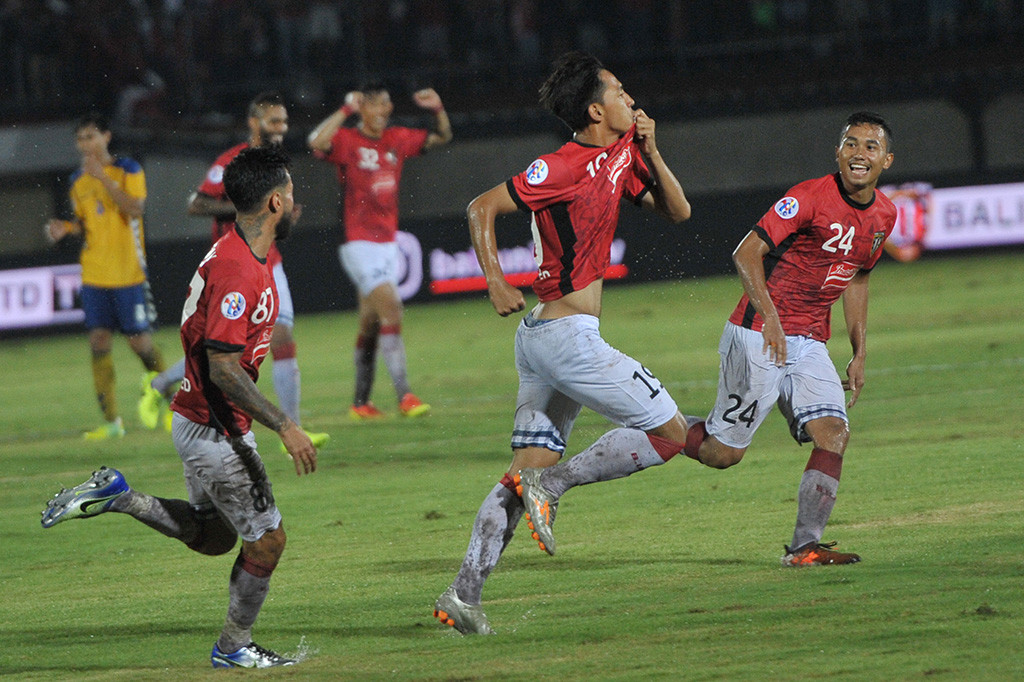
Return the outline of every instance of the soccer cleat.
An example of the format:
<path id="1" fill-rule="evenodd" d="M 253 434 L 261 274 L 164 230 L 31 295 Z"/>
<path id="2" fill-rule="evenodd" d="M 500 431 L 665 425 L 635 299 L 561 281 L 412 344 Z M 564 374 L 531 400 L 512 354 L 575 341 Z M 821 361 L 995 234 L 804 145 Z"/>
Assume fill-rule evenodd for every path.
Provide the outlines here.
<path id="1" fill-rule="evenodd" d="M 525 517 L 531 530 L 533 539 L 537 541 L 541 549 L 551 555 L 555 554 L 555 540 L 553 536 L 552 528 L 557 510 L 558 502 L 543 486 L 539 481 L 543 469 L 535 468 L 527 468 L 521 470 L 513 479 L 516 486 L 516 491 L 521 497 L 526 508 Z"/>
<path id="2" fill-rule="evenodd" d="M 421 416 L 426 414 L 432 409 L 430 405 L 422 402 L 418 397 L 411 393 L 406 393 L 399 402 L 399 408 L 400 412 L 403 416 L 411 418 Z"/>
<path id="3" fill-rule="evenodd" d="M 214 668 L 265 668 L 294 665 L 298 662 L 294 659 L 286 658 L 253 642 L 232 653 L 222 653 L 216 643 L 211 651 L 211 663 Z"/>
<path id="4" fill-rule="evenodd" d="M 151 386 L 151 382 L 159 373 L 152 370 L 143 376 L 141 384 L 141 396 L 137 405 L 138 415 L 141 422 L 146 429 L 156 429 L 160 423 L 161 412 L 165 409 L 167 401 L 161 393 Z"/>
<path id="5" fill-rule="evenodd" d="M 173 421 L 173 412 L 168 408 L 163 414 L 161 419 L 164 430 L 168 433 L 172 433 Z"/>
<path id="6" fill-rule="evenodd" d="M 314 433 L 305 431 L 306 434 L 310 439 L 314 448 L 319 449 L 325 445 L 330 441 L 330 434 L 326 433 Z M 280 445 L 280 451 L 287 454 L 287 449 L 282 441 Z"/>
<path id="7" fill-rule="evenodd" d="M 361 405 L 353 405 L 349 411 L 349 418 L 355 421 L 362 421 L 378 419 L 386 417 L 386 414 L 378 409 L 372 402 L 368 402 Z"/>
<path id="8" fill-rule="evenodd" d="M 495 634 L 488 622 L 487 618 L 480 605 L 470 605 L 460 600 L 454 586 L 450 586 L 437 600 L 434 609 L 434 616 L 443 624 L 452 627 L 462 634 L 475 634 L 488 635 Z"/>
<path id="9" fill-rule="evenodd" d="M 836 542 L 826 543 L 810 542 L 795 550 L 785 545 L 786 554 L 781 559 L 782 565 L 792 567 L 822 565 L 836 565 L 857 563 L 862 559 L 858 554 L 838 552 L 831 549 L 837 544 Z"/>
<path id="10" fill-rule="evenodd" d="M 62 489 L 47 503 L 47 507 L 43 510 L 41 523 L 44 528 L 49 528 L 58 523 L 70 519 L 91 517 L 107 511 L 115 499 L 127 492 L 129 487 L 120 471 L 103 466 L 93 474 L 89 480 L 71 489 Z"/>
<path id="11" fill-rule="evenodd" d="M 83 434 L 84 439 L 90 441 L 98 441 L 123 437 L 125 432 L 121 418 L 119 417 L 113 421 L 105 423 L 98 427 Z"/>

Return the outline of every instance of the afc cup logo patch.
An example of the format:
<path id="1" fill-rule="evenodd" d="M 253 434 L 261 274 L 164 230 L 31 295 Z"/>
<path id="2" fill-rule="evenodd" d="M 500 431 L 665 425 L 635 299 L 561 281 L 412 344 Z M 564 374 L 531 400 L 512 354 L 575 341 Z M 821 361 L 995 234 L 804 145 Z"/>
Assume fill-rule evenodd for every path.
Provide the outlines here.
<path id="1" fill-rule="evenodd" d="M 238 292 L 231 292 L 222 299 L 221 306 L 221 312 L 224 317 L 230 320 L 234 320 L 238 319 L 244 314 L 246 307 L 246 302 L 244 296 Z"/>
<path id="2" fill-rule="evenodd" d="M 546 162 L 541 159 L 537 159 L 530 165 L 525 174 L 528 184 L 535 185 L 542 183 L 548 177 L 549 168 Z"/>
<path id="3" fill-rule="evenodd" d="M 208 172 L 207 179 L 211 184 L 219 184 L 223 181 L 224 167 L 218 164 L 211 167 Z"/>
<path id="4" fill-rule="evenodd" d="M 779 200 L 774 207 L 775 212 L 783 219 L 789 219 L 796 215 L 799 210 L 799 203 L 797 199 L 791 196 L 787 196 Z"/>

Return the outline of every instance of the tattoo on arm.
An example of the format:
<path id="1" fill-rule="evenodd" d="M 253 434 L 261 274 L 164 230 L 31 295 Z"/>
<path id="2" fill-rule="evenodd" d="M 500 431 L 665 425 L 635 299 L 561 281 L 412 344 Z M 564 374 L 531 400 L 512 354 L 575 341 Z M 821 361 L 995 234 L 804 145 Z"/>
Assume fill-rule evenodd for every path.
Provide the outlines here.
<path id="1" fill-rule="evenodd" d="M 242 353 L 225 352 L 207 349 L 210 366 L 211 379 L 235 405 L 248 414 L 255 420 L 278 433 L 283 428 L 289 419 L 285 413 L 267 399 L 259 390 L 248 374 L 242 368 L 239 362 Z"/>

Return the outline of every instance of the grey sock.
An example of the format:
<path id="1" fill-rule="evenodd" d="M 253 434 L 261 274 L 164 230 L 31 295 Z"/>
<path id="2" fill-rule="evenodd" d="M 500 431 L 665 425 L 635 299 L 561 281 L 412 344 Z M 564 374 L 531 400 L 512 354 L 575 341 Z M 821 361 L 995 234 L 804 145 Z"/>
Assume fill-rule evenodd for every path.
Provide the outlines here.
<path id="1" fill-rule="evenodd" d="M 656 451 L 645 433 L 639 429 L 618 428 L 604 434 L 586 450 L 545 470 L 541 475 L 541 482 L 548 491 L 557 498 L 573 487 L 625 477 L 652 466 L 663 464 L 665 460 Z"/>
<path id="2" fill-rule="evenodd" d="M 229 605 L 224 627 L 216 645 L 223 653 L 231 653 L 252 642 L 251 629 L 258 616 L 269 590 L 270 575 L 257 576 L 243 568 L 245 561 L 241 552 L 232 569 L 229 587 Z"/>
<path id="3" fill-rule="evenodd" d="M 834 506 L 839 482 L 838 480 L 815 469 L 808 469 L 803 473 L 798 494 L 798 513 L 791 548 L 795 549 L 812 542 L 819 542 L 821 538 Z"/>
<path id="4" fill-rule="evenodd" d="M 297 424 L 301 425 L 299 410 L 301 383 L 299 367 L 296 358 L 292 357 L 273 361 L 272 373 L 275 390 L 282 411 Z"/>
<path id="5" fill-rule="evenodd" d="M 399 400 L 410 391 L 406 370 L 406 354 L 403 339 L 399 333 L 385 333 L 380 335 L 380 348 L 382 356 L 395 388 Z"/>
<path id="6" fill-rule="evenodd" d="M 192 506 L 186 500 L 157 498 L 134 490 L 130 490 L 113 501 L 110 511 L 125 513 L 165 535 L 189 544 L 198 539 L 202 530 L 201 522 Z"/>
<path id="7" fill-rule="evenodd" d="M 354 353 L 354 360 L 356 379 L 354 405 L 364 405 L 369 399 L 373 384 L 376 366 L 377 335 L 370 337 L 359 336 Z"/>
<path id="8" fill-rule="evenodd" d="M 482 503 L 477 515 L 465 557 L 459 572 L 453 584 L 460 599 L 471 605 L 480 603 L 484 582 L 497 564 L 503 551 L 511 540 L 516 526 L 523 514 L 524 508 L 521 499 L 504 485 L 500 483 L 495 486 Z"/>
<path id="9" fill-rule="evenodd" d="M 171 386 L 182 381 L 185 374 L 185 358 L 183 357 L 151 380 L 151 387 L 166 396 Z"/>

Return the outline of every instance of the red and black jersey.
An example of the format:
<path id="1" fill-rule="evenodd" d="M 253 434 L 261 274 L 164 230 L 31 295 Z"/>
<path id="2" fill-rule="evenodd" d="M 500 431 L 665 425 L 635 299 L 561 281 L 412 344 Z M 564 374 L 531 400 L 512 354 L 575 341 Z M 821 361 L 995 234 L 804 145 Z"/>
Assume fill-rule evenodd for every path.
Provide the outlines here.
<path id="1" fill-rule="evenodd" d="M 256 383 L 260 365 L 269 350 L 271 337 L 277 314 L 277 292 L 271 272 L 265 261 L 256 257 L 236 227 L 216 242 L 200 264 L 192 279 L 182 315 L 181 337 L 186 359 L 185 378 L 171 405 L 172 409 L 194 422 L 209 426 L 234 437 L 250 430 L 252 418 L 233 404 L 210 379 L 207 348 L 228 352 L 243 352 L 239 364 Z"/>
<path id="2" fill-rule="evenodd" d="M 339 128 L 332 138 L 330 152 L 317 156 L 336 165 L 338 178 L 344 197 L 344 227 L 346 241 L 362 240 L 376 242 L 390 242 L 395 240 L 399 216 L 398 203 L 401 172 L 406 159 L 421 154 L 428 135 L 428 130 L 395 126 L 386 128 L 380 138 L 367 137 L 357 128 Z"/>
<path id="3" fill-rule="evenodd" d="M 226 167 L 241 151 L 249 147 L 249 143 L 245 142 L 237 145 L 222 153 L 214 162 L 209 169 L 198 189 L 198 193 L 219 201 L 231 201 L 226 193 L 223 182 L 223 174 Z M 216 242 L 225 234 L 232 230 L 235 224 L 234 217 L 215 217 L 211 226 L 212 242 Z M 276 264 L 283 261 L 275 243 L 273 244 L 268 254 L 267 261 L 271 268 Z"/>
<path id="4" fill-rule="evenodd" d="M 882 192 L 875 191 L 872 201 L 860 205 L 846 196 L 837 173 L 797 184 L 761 218 L 753 230 L 770 246 L 764 261 L 767 286 L 785 333 L 826 341 L 830 336 L 831 307 L 859 272 L 871 270 L 881 256 L 883 243 L 892 231 L 896 218 L 896 208 Z M 762 329 L 763 321 L 744 294 L 730 317 L 730 322 L 758 331 Z"/>
<path id="5" fill-rule="evenodd" d="M 598 147 L 571 141 L 555 152 L 538 158 L 526 170 L 507 181 L 508 191 L 521 210 L 532 212 L 532 227 L 534 238 L 534 254 L 540 270 L 532 287 L 540 301 L 551 301 L 583 288 L 603 276 L 610 262 L 610 248 L 618 222 L 621 200 L 625 197 L 638 204 L 647 190 L 651 177 L 631 130 L 608 147 Z"/>

